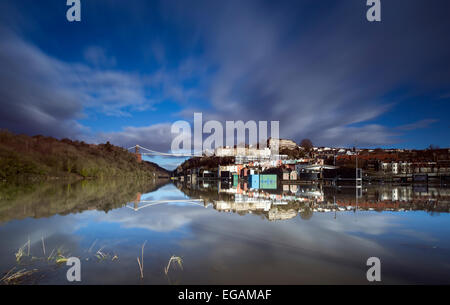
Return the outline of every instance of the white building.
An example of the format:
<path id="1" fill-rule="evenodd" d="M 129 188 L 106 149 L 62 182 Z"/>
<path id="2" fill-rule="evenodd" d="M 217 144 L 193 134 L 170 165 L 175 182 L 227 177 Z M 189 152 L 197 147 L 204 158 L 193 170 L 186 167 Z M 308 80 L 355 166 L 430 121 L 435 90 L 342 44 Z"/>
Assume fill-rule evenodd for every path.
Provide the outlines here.
<path id="1" fill-rule="evenodd" d="M 285 148 L 293 150 L 291 149 L 294 149 L 298 147 L 298 146 L 294 141 L 285 139 L 281 139 L 269 138 L 268 141 L 268 145 L 271 151 L 272 150 L 277 150 Z"/>
<path id="2" fill-rule="evenodd" d="M 222 157 L 229 157 L 244 156 L 248 157 L 263 158 L 261 159 L 267 158 L 267 159 L 271 157 L 271 150 L 268 148 L 259 149 L 255 147 L 246 148 L 242 147 L 238 148 L 224 147 L 220 147 L 215 149 L 215 156 Z"/>

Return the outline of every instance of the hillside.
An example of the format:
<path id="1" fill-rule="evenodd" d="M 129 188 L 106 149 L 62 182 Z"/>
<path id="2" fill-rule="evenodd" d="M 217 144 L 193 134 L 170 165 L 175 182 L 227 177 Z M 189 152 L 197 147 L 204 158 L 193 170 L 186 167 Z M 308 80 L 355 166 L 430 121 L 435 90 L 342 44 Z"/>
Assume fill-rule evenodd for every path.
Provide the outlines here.
<path id="1" fill-rule="evenodd" d="M 216 168 L 220 165 L 227 165 L 233 163 L 234 163 L 234 157 L 220 157 L 212 156 L 208 157 L 204 156 L 205 157 L 193 157 L 189 159 L 186 160 L 174 170 L 174 173 L 187 170 L 187 169 L 198 168 L 211 169 Z"/>
<path id="2" fill-rule="evenodd" d="M 34 180 L 45 180 L 57 178 L 77 179 L 86 178 L 132 177 L 145 178 L 152 178 L 160 176 L 169 176 L 168 172 L 154 163 L 145 161 L 138 163 L 134 155 L 122 148 L 109 143 L 96 145 L 67 139 L 58 140 L 53 137 L 17 135 L 5 130 L 0 130 L 0 180 L 15 180 L 19 179 Z"/>

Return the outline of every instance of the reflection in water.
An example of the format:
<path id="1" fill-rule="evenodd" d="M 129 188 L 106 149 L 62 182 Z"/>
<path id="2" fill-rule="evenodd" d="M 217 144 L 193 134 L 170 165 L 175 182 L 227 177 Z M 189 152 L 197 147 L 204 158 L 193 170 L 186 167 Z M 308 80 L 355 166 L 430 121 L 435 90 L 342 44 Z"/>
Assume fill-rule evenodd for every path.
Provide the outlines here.
<path id="1" fill-rule="evenodd" d="M 398 186 L 376 185 L 364 187 L 357 196 L 354 187 L 334 187 L 317 184 L 309 185 L 284 185 L 275 190 L 263 189 L 249 189 L 246 184 L 232 186 L 226 182 L 219 182 L 215 184 L 201 182 L 195 185 L 187 184 L 177 184 L 178 188 L 191 198 L 200 198 L 213 205 L 217 211 L 233 212 L 243 215 L 249 213 L 261 215 L 269 220 L 284 220 L 294 218 L 299 214 L 304 219 L 309 219 L 314 212 L 331 212 L 351 210 L 399 211 L 414 210 L 423 210 L 431 213 L 450 212 L 450 188 L 440 188 L 424 186 Z"/>
<path id="2" fill-rule="evenodd" d="M 63 215 L 81 212 L 88 210 L 99 210 L 107 212 L 113 209 L 121 207 L 127 202 L 133 200 L 140 193 L 148 193 L 156 190 L 168 181 L 148 182 L 136 181 L 132 180 L 111 180 L 105 181 L 97 180 L 93 181 L 85 180 L 70 184 L 44 182 L 40 184 L 26 185 L 22 185 L 0 184 L 0 223 L 6 222 L 13 219 L 23 219 L 28 217 L 39 218 L 52 216 L 56 214 Z"/>
<path id="3" fill-rule="evenodd" d="M 449 283 L 450 258 L 449 189 L 408 186 L 364 186 L 357 199 L 355 188 L 339 188 L 317 185 L 284 185 L 274 190 L 254 190 L 242 184 L 199 183 L 195 185 L 169 184 L 165 181 L 146 182 L 113 180 L 115 181 L 84 181 L 69 185 L 55 184 L 24 186 L 0 185 L 0 277 L 13 268 L 39 271 L 22 283 L 55 284 L 67 284 L 65 265 L 56 263 L 50 256 L 78 256 L 82 261 L 82 284 L 342 284 L 353 283 L 366 284 L 366 259 L 375 255 L 382 260 L 383 283 Z M 15 254 L 29 239 L 30 253 L 17 261 Z M 183 268 L 166 268 L 172 256 L 179 258 Z M 144 260 L 143 277 L 137 261 L 138 256 Z M 140 253 L 145 242 L 145 253 Z"/>

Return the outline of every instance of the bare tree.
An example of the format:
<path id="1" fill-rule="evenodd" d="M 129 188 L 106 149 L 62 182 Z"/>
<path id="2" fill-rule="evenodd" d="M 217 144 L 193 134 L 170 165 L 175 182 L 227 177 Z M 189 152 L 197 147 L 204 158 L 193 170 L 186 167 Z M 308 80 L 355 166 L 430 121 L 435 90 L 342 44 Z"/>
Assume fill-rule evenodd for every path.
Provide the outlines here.
<path id="1" fill-rule="evenodd" d="M 430 144 L 429 148 L 427 149 L 432 150 L 438 150 L 440 147 L 437 145 Z"/>
<path id="2" fill-rule="evenodd" d="M 311 140 L 309 139 L 303 139 L 300 144 L 300 146 L 304 148 L 306 150 L 304 151 L 309 151 L 313 148 L 313 144 Z"/>

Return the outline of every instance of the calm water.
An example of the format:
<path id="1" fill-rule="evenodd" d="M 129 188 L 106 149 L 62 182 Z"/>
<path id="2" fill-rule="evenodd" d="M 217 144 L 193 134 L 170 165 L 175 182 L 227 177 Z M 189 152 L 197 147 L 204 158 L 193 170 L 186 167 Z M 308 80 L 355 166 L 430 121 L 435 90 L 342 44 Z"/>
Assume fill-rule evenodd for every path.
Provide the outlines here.
<path id="1" fill-rule="evenodd" d="M 85 182 L 70 185 L 48 184 L 25 187 L 0 185 L 0 279 L 8 270 L 38 270 L 33 274 L 20 280 L 24 284 L 69 284 L 66 279 L 67 265 L 56 263 L 54 257 L 57 253 L 61 257 L 78 256 L 82 263 L 82 284 L 351 284 L 366 284 L 366 259 L 373 256 L 381 258 L 382 284 L 409 283 L 450 283 L 450 189 L 419 186 L 365 186 L 358 196 L 355 188 L 336 188 L 316 186 L 285 186 L 277 190 L 248 190 L 244 184 L 236 187 L 214 183 L 192 186 L 157 183 L 139 183 L 127 181 Z M 172 254 L 181 258 L 183 269 L 173 263 L 166 274 L 165 269 Z M 137 257 L 141 257 L 141 248 L 144 242 L 144 278 L 141 280 Z M 15 255 L 23 245 L 23 255 L 18 262 Z M 29 256 L 27 244 L 30 239 Z"/>

